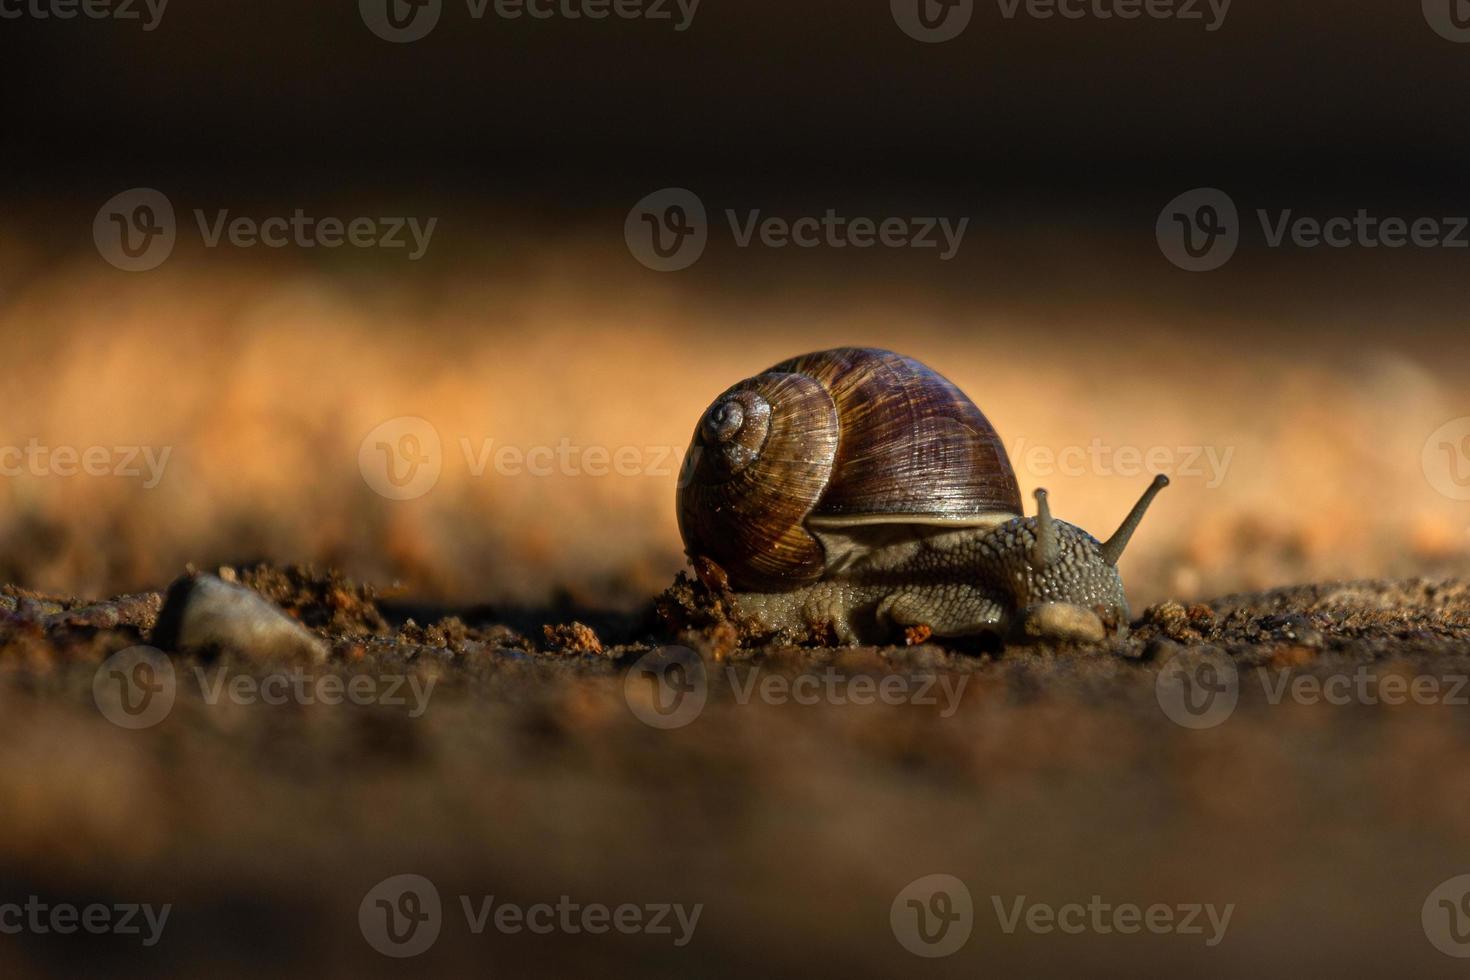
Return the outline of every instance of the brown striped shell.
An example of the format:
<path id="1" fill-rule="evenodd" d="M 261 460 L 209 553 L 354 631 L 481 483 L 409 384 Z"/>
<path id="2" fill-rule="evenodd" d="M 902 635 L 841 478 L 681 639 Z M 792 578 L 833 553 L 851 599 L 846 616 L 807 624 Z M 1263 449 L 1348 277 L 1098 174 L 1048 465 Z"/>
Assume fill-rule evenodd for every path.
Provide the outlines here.
<path id="1" fill-rule="evenodd" d="M 955 385 L 916 360 L 883 349 L 839 348 L 793 358 L 730 388 L 713 402 L 695 429 L 677 499 L 678 522 L 688 554 L 718 563 L 736 588 L 750 590 L 788 589 L 820 578 L 826 565 L 824 550 L 811 528 L 870 524 L 977 524 L 1022 514 L 1019 491 L 1001 441 L 984 415 Z"/>

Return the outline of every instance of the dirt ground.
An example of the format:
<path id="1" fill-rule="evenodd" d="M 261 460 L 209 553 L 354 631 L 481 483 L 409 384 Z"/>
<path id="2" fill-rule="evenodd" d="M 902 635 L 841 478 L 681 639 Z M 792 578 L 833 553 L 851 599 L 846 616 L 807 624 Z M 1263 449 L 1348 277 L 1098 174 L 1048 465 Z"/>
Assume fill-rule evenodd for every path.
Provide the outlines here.
<path id="1" fill-rule="evenodd" d="M 846 650 L 736 647 L 720 630 L 690 630 L 647 607 L 633 614 L 574 607 L 512 610 L 412 607 L 334 574 L 297 566 L 225 569 L 331 641 L 332 656 L 319 667 L 175 655 L 175 700 L 160 721 L 131 731 L 112 722 L 93 683 L 110 655 L 148 641 L 163 598 L 155 591 L 92 604 L 5 588 L 0 615 L 0 901 L 171 903 L 172 912 L 156 946 L 128 936 L 6 936 L 7 976 L 102 968 L 119 975 L 383 975 L 405 967 L 446 974 L 699 976 L 1017 972 L 1256 975 L 1267 969 L 1450 976 L 1460 965 L 1431 946 L 1420 912 L 1435 886 L 1470 869 L 1470 725 L 1459 686 L 1470 673 L 1470 584 L 1416 579 L 1308 586 L 1144 609 L 1129 639 L 1094 649 L 984 649 L 938 646 Z M 547 903 L 702 905 L 693 936 L 474 932 L 461 900 Z M 1021 896 L 1028 902 L 1233 905 L 1225 935 L 1006 932 L 999 912 Z M 439 938 L 413 961 L 380 956 L 359 924 L 359 907 L 377 883 L 404 873 L 429 878 L 443 901 Z M 919 960 L 902 946 L 889 910 L 908 883 L 935 873 L 960 878 L 973 898 L 973 931 L 959 953 Z M 639 671 L 674 643 L 698 650 L 704 706 L 672 728 L 651 725 Z M 230 677 L 365 678 L 373 697 L 340 704 L 209 699 L 220 670 Z M 1203 661 L 1233 675 L 1239 701 L 1173 721 L 1168 671 Z M 1349 678 L 1358 694 L 1332 699 L 1331 677 Z M 886 677 L 895 697 L 873 697 Z"/>

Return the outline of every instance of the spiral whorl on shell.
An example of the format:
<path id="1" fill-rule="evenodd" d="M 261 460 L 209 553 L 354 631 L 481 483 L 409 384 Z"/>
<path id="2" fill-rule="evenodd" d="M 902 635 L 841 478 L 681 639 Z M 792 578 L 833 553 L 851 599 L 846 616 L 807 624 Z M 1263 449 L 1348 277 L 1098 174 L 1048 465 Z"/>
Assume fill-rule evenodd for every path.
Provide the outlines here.
<path id="1" fill-rule="evenodd" d="M 787 582 L 811 581 L 819 577 L 824 565 L 822 548 L 803 526 L 830 480 L 838 446 L 838 409 L 827 390 L 816 380 L 799 374 L 769 372 L 740 383 L 719 397 L 700 421 L 690 447 L 685 480 L 679 491 L 678 512 L 681 534 L 691 555 L 705 555 L 721 565 L 739 588 L 783 588 Z"/>
<path id="2" fill-rule="evenodd" d="M 676 504 L 680 528 L 688 554 L 709 558 L 722 567 L 735 587 L 748 590 L 790 589 L 820 578 L 826 563 L 822 546 L 809 530 L 809 521 L 832 525 L 875 523 L 963 524 L 1022 513 L 1018 488 L 1000 439 L 978 408 L 955 385 L 917 361 L 882 349 L 840 348 L 793 358 L 731 388 L 714 401 L 696 427 Z"/>

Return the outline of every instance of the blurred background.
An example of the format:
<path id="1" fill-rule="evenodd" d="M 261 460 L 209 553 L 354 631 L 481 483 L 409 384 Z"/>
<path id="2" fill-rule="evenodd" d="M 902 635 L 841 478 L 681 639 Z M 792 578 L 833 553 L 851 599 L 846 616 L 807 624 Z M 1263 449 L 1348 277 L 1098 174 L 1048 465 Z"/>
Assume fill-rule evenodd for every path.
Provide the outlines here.
<path id="1" fill-rule="evenodd" d="M 1445 39 L 1416 4 L 1238 3 L 1199 19 L 1037 18 L 980 3 L 960 35 L 940 44 L 915 39 L 887 3 L 707 1 L 657 18 L 508 18 L 447 2 L 419 40 L 393 43 L 372 4 L 263 1 L 243 7 L 208 1 L 137 10 L 138 20 L 22 16 L 5 24 L 15 44 L 3 70 L 25 94 L 6 105 L 0 226 L 1 445 L 109 449 L 107 476 L 63 475 L 61 466 L 11 465 L 0 485 L 0 578 L 43 590 L 96 595 L 159 585 L 187 562 L 312 559 L 428 597 L 536 602 L 560 590 L 607 605 L 636 606 L 683 564 L 671 507 L 679 457 L 702 410 L 722 388 L 794 353 L 842 343 L 887 346 L 923 359 L 971 393 L 1009 445 L 1024 492 L 1046 483 L 1060 514 L 1104 536 L 1158 468 L 1176 479 L 1126 560 L 1137 601 L 1201 596 L 1292 581 L 1463 567 L 1470 540 L 1460 469 L 1470 472 L 1470 426 L 1441 427 L 1468 414 L 1465 247 L 1271 247 L 1258 216 L 1449 218 L 1470 213 L 1464 180 L 1470 47 Z M 729 218 L 821 216 L 969 220 L 957 249 L 739 246 Z M 422 248 L 209 243 L 218 221 L 295 215 L 315 219 L 411 217 L 433 230 Z M 631 208 L 663 187 L 692 190 L 707 212 L 708 247 L 687 269 L 661 273 L 641 263 L 623 233 Z M 1238 209 L 1238 249 L 1212 272 L 1188 272 L 1168 260 L 1155 228 L 1170 200 L 1196 187 L 1219 188 Z M 376 493 L 358 457 L 368 435 L 401 418 L 425 420 L 439 440 L 437 481 L 405 500 Z M 172 250 L 145 272 L 116 268 L 98 241 L 134 217 L 136 188 L 158 190 L 174 213 Z M 563 446 L 588 467 L 558 463 L 542 476 L 495 463 L 495 450 Z M 156 480 L 125 475 L 123 446 L 169 453 Z M 631 448 L 638 462 L 597 477 L 597 452 Z"/>

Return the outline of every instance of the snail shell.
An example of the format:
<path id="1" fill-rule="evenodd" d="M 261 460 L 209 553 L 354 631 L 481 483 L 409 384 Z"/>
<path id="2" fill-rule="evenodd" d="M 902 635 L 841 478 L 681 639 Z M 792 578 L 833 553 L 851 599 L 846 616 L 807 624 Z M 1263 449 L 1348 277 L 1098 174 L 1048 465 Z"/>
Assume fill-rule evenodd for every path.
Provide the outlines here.
<path id="1" fill-rule="evenodd" d="M 786 590 L 820 578 L 827 564 L 824 549 L 811 528 L 879 524 L 977 524 L 1022 514 L 1017 482 L 997 433 L 973 402 L 951 382 L 914 359 L 879 349 L 840 348 L 796 357 L 731 387 L 712 404 L 696 426 L 677 500 L 678 521 L 687 552 L 719 563 L 736 589 Z"/>

